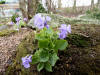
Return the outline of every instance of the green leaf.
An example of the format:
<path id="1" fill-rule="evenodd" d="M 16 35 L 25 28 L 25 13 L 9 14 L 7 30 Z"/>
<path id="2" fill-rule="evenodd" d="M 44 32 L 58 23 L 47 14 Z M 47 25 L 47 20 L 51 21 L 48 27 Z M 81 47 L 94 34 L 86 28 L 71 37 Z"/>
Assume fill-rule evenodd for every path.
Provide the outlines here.
<path id="1" fill-rule="evenodd" d="M 45 63 L 45 68 L 47 71 L 52 72 L 52 65 L 49 63 Z"/>
<path id="2" fill-rule="evenodd" d="M 20 20 L 19 23 L 19 28 L 23 27 L 21 26 L 26 26 L 26 23 L 22 20 Z"/>
<path id="3" fill-rule="evenodd" d="M 56 62 L 59 58 L 55 52 L 54 54 L 50 56 L 50 60 L 49 61 L 52 66 L 53 66 L 57 63 Z"/>
<path id="4" fill-rule="evenodd" d="M 40 62 L 47 62 L 49 59 L 49 52 L 46 50 L 42 50 L 40 54 Z"/>
<path id="5" fill-rule="evenodd" d="M 49 49 L 53 49 L 54 47 L 54 45 L 52 41 L 50 41 L 48 47 Z"/>
<path id="6" fill-rule="evenodd" d="M 53 31 L 50 27 L 49 29 L 46 29 L 46 33 L 49 35 L 53 35 Z"/>
<path id="7" fill-rule="evenodd" d="M 46 40 L 39 40 L 39 44 L 38 42 L 39 48 L 48 48 L 49 40 L 45 39 Z"/>
<path id="8" fill-rule="evenodd" d="M 39 57 L 41 50 L 37 50 L 33 56 L 32 57 L 32 64 L 37 64 L 39 61 Z"/>
<path id="9" fill-rule="evenodd" d="M 40 61 L 39 60 L 38 56 L 34 55 L 32 57 L 32 64 L 36 64 Z"/>
<path id="10" fill-rule="evenodd" d="M 44 34 L 41 33 L 37 33 L 35 37 L 35 39 L 40 40 L 46 39 L 44 37 Z"/>
<path id="11" fill-rule="evenodd" d="M 68 47 L 68 42 L 65 40 L 57 40 L 56 42 L 55 49 L 59 49 L 62 50 L 66 49 L 67 45 Z"/>
<path id="12" fill-rule="evenodd" d="M 44 63 L 39 63 L 37 66 L 37 70 L 40 72 L 44 67 Z"/>

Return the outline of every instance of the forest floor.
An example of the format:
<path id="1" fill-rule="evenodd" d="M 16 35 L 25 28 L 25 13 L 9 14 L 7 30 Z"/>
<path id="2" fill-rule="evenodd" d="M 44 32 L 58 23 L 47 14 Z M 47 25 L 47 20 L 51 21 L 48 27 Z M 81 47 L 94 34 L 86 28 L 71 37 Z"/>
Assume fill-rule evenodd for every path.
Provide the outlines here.
<path id="1" fill-rule="evenodd" d="M 80 16 L 78 15 L 82 15 L 86 13 L 85 12 L 83 13 L 79 11 L 73 12 L 73 10 L 71 9 L 67 9 L 69 10 L 65 9 L 62 8 L 57 10 L 59 10 L 59 12 L 57 12 L 59 15 L 70 18 L 74 18 Z"/>
<path id="2" fill-rule="evenodd" d="M 59 13 L 60 15 L 65 17 L 72 18 L 78 17 L 78 16 L 83 14 L 79 13 L 66 13 L 68 14 L 64 13 Z"/>
<path id="3" fill-rule="evenodd" d="M 31 34 L 29 33 L 33 31 L 29 29 L 21 29 L 19 32 L 12 34 L 8 36 L 6 36 L 0 37 L 0 72 L 4 72 L 5 71 L 5 67 L 6 69 L 11 63 L 12 65 L 12 60 L 9 59 L 12 59 L 15 54 L 16 56 L 16 49 L 17 47 L 28 34 Z M 58 65 L 56 67 L 58 67 L 58 69 L 60 69 L 56 71 L 58 72 L 57 74 L 59 75 L 58 73 L 61 72 L 64 73 L 67 71 L 66 70 L 70 68 L 68 67 L 69 65 L 70 64 L 67 64 L 71 61 L 71 63 L 73 63 L 72 58 L 73 57 L 74 60 L 75 58 L 77 62 L 76 62 L 73 64 L 77 63 L 78 63 L 78 62 L 78 59 L 76 59 L 77 57 L 79 57 L 77 53 L 78 52 L 80 53 L 80 50 L 83 50 L 83 48 L 81 49 L 73 46 L 71 47 L 72 49 L 73 50 L 71 55 L 73 54 L 73 56 L 70 57 L 68 59 L 66 55 L 70 54 L 70 52 L 69 53 L 65 53 L 65 55 L 62 51 L 60 55 L 61 60 L 58 60 L 61 62 L 56 64 Z M 87 25 L 81 24 L 83 25 L 74 25 L 72 26 L 72 30 L 75 30 L 74 33 L 79 33 L 83 32 L 81 33 L 87 36 L 91 36 L 89 37 L 93 36 L 93 38 L 94 42 L 95 42 L 94 38 L 95 39 L 99 38 L 97 39 L 100 40 L 99 36 L 100 34 L 99 35 L 100 29 L 99 31 L 100 26 L 91 25 Z M 74 15 L 69 14 L 67 15 L 61 14 L 62 16 L 69 17 L 76 17 L 80 14 L 72 14 Z M 67 67 L 69 68 L 67 68 L 65 68 L 65 72 L 63 71 L 59 71 L 60 70 L 64 70 L 62 68 L 62 66 L 64 67 L 68 66 Z M 96 49 L 93 49 L 99 51 L 99 46 L 99 44 L 97 48 L 96 46 Z M 66 65 L 66 63 L 62 64 L 64 62 L 66 62 L 66 61 L 70 61 L 68 62 L 67 63 Z M 77 50 L 79 50 L 75 52 L 74 53 L 74 55 L 73 53 L 73 51 Z M 72 66 L 71 69 L 73 69 L 73 65 L 70 66 Z M 82 55 L 79 56 L 82 56 L 83 58 L 83 53 Z M 89 49 L 87 48 L 87 50 L 91 50 Z M 81 57 L 79 58 L 81 61 Z M 74 71 L 76 71 L 75 69 L 77 68 L 75 68 Z M 67 50 L 70 51 L 71 51 L 72 50 Z M 99 53 L 100 53 L 100 52 L 97 52 Z M 84 61 L 83 59 L 82 61 Z M 53 68 L 55 69 L 57 68 L 55 68 Z M 68 73 L 70 73 L 69 71 Z M 52 75 L 51 73 L 50 75 Z M 64 75 L 66 74 L 62 74 Z M 81 29 L 83 30 L 80 30 Z M 99 57 L 99 54 L 98 55 Z M 75 56 L 76 54 L 76 57 Z"/>
<path id="4" fill-rule="evenodd" d="M 31 31 L 32 30 L 26 29 L 21 29 L 21 30 L 14 34 L 12 34 L 8 36 L 0 37 L 0 72 L 4 71 L 6 67 L 7 67 L 9 63 L 10 63 L 12 62 L 8 60 L 11 59 L 13 54 L 15 53 L 16 49 L 16 48 L 23 38 L 28 35 Z"/>

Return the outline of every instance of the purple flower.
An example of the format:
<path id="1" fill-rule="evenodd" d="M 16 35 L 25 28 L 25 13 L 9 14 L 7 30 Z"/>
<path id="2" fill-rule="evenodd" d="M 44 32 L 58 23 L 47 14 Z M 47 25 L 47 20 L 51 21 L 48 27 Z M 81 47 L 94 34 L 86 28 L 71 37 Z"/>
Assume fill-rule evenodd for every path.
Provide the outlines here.
<path id="1" fill-rule="evenodd" d="M 10 21 L 10 25 L 13 25 L 15 23 L 11 22 Z"/>
<path id="2" fill-rule="evenodd" d="M 60 28 L 58 29 L 60 29 L 59 38 L 62 39 L 67 38 L 65 37 L 69 34 L 67 33 L 71 33 L 71 25 L 66 26 L 68 25 L 65 24 L 62 24 Z"/>
<path id="3" fill-rule="evenodd" d="M 17 16 L 16 21 L 19 22 L 21 18 L 19 16 L 18 18 Z"/>
<path id="4" fill-rule="evenodd" d="M 39 29 L 43 29 L 44 27 L 44 19 L 45 21 L 44 16 L 43 18 L 40 14 L 36 14 L 34 18 L 34 25 Z"/>
<path id="5" fill-rule="evenodd" d="M 48 26 L 47 22 L 52 20 L 51 19 L 49 16 L 46 16 L 45 20 L 44 25 L 46 28 L 49 28 L 49 24 Z"/>
<path id="6" fill-rule="evenodd" d="M 32 56 L 33 55 L 29 56 L 22 57 L 22 64 L 25 68 L 29 68 L 30 66 L 30 64 L 28 63 L 32 62 Z"/>
<path id="7" fill-rule="evenodd" d="M 62 39 L 66 38 L 67 34 L 65 33 L 59 33 L 59 38 Z"/>
<path id="8" fill-rule="evenodd" d="M 67 33 L 67 28 L 66 24 L 62 24 L 60 28 L 59 27 L 60 31 L 60 32 Z"/>
<path id="9" fill-rule="evenodd" d="M 46 21 L 51 21 L 51 17 L 47 16 L 46 17 Z"/>
<path id="10" fill-rule="evenodd" d="M 47 24 L 47 21 L 45 21 L 44 24 L 45 28 Z"/>
<path id="11" fill-rule="evenodd" d="M 48 28 L 49 27 L 47 23 L 47 22 L 51 20 L 52 19 L 48 16 L 44 17 L 40 15 L 42 14 L 36 14 L 34 17 L 34 25 L 39 29 L 43 29 L 44 27 Z"/>
<path id="12" fill-rule="evenodd" d="M 49 25 L 46 25 L 47 30 L 49 27 Z"/>
<path id="13" fill-rule="evenodd" d="M 27 21 L 27 18 L 24 18 L 24 21 Z"/>

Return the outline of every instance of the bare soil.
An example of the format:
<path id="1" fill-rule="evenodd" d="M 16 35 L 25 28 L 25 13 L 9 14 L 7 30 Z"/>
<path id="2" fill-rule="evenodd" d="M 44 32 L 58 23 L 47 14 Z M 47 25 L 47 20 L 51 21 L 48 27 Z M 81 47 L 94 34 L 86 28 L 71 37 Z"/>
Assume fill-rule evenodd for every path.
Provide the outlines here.
<path id="1" fill-rule="evenodd" d="M 11 65 L 11 60 L 8 59 L 11 59 L 14 54 L 15 54 L 16 50 L 16 48 L 23 38 L 28 35 L 31 31 L 32 30 L 26 29 L 21 29 L 21 30 L 14 34 L 12 34 L 9 36 L 0 37 L 0 72 L 6 71 L 5 70 L 5 69 L 10 63 Z"/>

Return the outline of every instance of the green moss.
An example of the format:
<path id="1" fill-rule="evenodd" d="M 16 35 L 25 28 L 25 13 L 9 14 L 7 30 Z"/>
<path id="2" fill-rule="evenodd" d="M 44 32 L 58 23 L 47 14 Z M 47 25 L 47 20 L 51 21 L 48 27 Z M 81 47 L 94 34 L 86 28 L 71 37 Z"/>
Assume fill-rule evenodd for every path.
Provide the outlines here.
<path id="1" fill-rule="evenodd" d="M 30 70 L 24 68 L 21 64 L 21 58 L 27 55 L 28 54 L 29 54 L 33 53 L 34 49 L 35 44 L 34 46 L 33 42 L 34 38 L 34 33 L 32 32 L 33 33 L 29 33 L 31 34 L 24 39 L 23 40 L 19 45 L 17 48 L 17 53 L 16 57 L 15 57 L 12 65 L 10 65 L 6 71 L 6 75 L 12 75 L 16 74 L 21 75 L 28 75 Z"/>
<path id="2" fill-rule="evenodd" d="M 75 45 L 79 47 L 87 47 L 91 45 L 90 40 L 90 39 L 81 35 L 76 34 L 72 34 L 70 35 L 69 35 L 67 39 L 68 39 L 70 44 Z"/>
<path id="3" fill-rule="evenodd" d="M 1 27 L 3 25 L 1 24 L 0 24 Z"/>
<path id="4" fill-rule="evenodd" d="M 18 31 L 14 30 L 4 30 L 0 32 L 0 37 L 7 36 L 13 33 L 16 33 Z"/>

